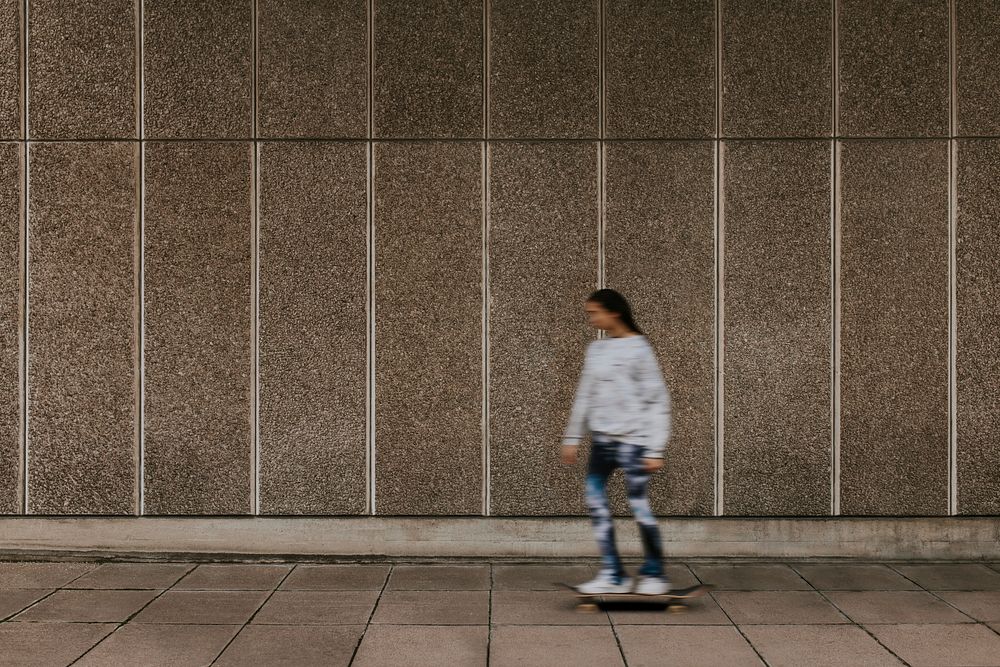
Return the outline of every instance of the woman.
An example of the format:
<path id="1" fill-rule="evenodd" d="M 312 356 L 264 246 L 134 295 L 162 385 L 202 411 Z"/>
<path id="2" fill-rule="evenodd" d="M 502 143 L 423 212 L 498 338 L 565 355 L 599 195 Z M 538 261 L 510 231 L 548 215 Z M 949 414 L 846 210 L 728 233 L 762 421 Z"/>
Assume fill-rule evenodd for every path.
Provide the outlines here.
<path id="1" fill-rule="evenodd" d="M 624 570 L 616 546 L 611 513 L 606 492 L 607 479 L 616 467 L 623 468 L 631 510 L 638 523 L 645 557 L 634 592 L 656 596 L 671 589 L 663 568 L 661 539 L 657 523 L 648 502 L 647 487 L 651 474 L 662 467 L 664 450 L 671 431 L 670 395 L 663 380 L 653 349 L 635 322 L 629 304 L 622 295 L 609 288 L 592 293 L 584 305 L 590 326 L 605 331 L 608 337 L 590 342 L 562 446 L 562 461 L 568 465 L 576 462 L 580 441 L 588 430 L 591 434 L 592 447 L 586 480 L 586 501 L 602 556 L 602 566 L 596 578 L 577 587 L 580 592 L 589 594 L 633 592 L 633 583 Z"/>

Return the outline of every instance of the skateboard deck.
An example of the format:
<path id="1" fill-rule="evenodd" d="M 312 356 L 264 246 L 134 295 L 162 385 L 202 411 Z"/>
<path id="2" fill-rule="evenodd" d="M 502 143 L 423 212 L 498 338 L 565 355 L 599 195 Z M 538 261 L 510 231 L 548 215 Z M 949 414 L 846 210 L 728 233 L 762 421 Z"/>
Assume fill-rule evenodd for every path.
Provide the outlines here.
<path id="1" fill-rule="evenodd" d="M 637 603 L 666 606 L 667 610 L 674 612 L 681 612 L 686 611 L 690 600 L 703 596 L 713 588 L 710 584 L 701 584 L 685 588 L 672 590 L 664 594 L 654 595 L 641 594 L 632 592 L 622 593 L 603 593 L 591 594 L 579 592 L 575 586 L 560 582 L 559 585 L 569 589 L 576 593 L 577 601 L 576 607 L 578 611 L 587 612 L 594 612 L 603 604 Z"/>

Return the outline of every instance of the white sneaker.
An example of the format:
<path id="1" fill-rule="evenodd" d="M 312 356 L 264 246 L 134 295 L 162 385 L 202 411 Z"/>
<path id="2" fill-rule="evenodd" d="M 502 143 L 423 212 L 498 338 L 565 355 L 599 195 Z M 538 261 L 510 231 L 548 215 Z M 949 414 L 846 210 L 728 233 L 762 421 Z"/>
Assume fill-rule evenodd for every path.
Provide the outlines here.
<path id="1" fill-rule="evenodd" d="M 628 593 L 632 591 L 633 582 L 632 578 L 626 576 L 622 578 L 621 583 L 615 583 L 614 577 L 611 571 L 603 570 L 592 580 L 576 586 L 576 590 L 581 593 L 586 594 L 621 593 Z"/>
<path id="2" fill-rule="evenodd" d="M 662 595 L 668 593 L 672 588 L 668 580 L 662 577 L 640 576 L 635 592 L 644 595 Z"/>

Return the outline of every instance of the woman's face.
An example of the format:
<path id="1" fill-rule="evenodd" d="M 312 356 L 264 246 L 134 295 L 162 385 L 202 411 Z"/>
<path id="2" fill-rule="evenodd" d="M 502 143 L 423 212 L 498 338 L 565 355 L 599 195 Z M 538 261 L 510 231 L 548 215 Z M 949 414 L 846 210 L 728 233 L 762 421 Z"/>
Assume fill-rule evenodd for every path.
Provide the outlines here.
<path id="1" fill-rule="evenodd" d="M 616 326 L 621 316 L 606 309 L 598 303 L 593 301 L 588 301 L 584 304 L 588 323 L 591 327 L 607 331 Z"/>

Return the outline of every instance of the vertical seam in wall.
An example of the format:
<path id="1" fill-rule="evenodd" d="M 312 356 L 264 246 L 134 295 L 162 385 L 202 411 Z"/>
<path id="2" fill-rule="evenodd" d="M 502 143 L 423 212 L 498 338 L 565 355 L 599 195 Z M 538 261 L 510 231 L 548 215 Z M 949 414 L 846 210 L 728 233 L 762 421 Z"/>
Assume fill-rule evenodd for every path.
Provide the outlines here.
<path id="1" fill-rule="evenodd" d="M 831 380 L 831 416 L 832 428 L 831 467 L 831 515 L 840 516 L 840 331 L 840 262 L 839 147 L 837 137 L 839 133 L 839 21 L 838 0 L 832 0 L 832 129 L 831 150 L 831 269 L 832 275 L 831 286 L 832 312 L 831 335 L 832 357 Z"/>
<path id="2" fill-rule="evenodd" d="M 949 321 L 948 336 L 948 439 L 948 490 L 948 515 L 955 515 L 959 513 L 958 503 L 957 434 L 957 162 L 958 146 L 956 137 L 958 104 L 957 87 L 957 0 L 949 0 L 949 89 L 948 198 L 948 317 Z"/>
<path id="3" fill-rule="evenodd" d="M 724 264 L 724 243 L 722 182 L 723 178 L 722 165 L 722 23 L 722 0 L 715 0 L 715 126 L 714 155 L 715 209 L 714 230 L 716 251 L 715 296 L 716 329 L 715 334 L 715 418 L 716 422 L 715 445 L 715 516 L 724 515 Z"/>
<path id="4" fill-rule="evenodd" d="M 259 372 L 259 232 L 260 184 L 257 109 L 258 79 L 258 2 L 254 0 L 252 8 L 252 71 L 251 112 L 252 158 L 251 202 L 252 210 L 251 245 L 251 323 L 252 331 L 251 340 L 252 358 L 251 377 L 252 381 L 251 412 L 251 467 L 251 514 L 256 515 L 260 514 L 260 455 L 259 398 L 260 391 Z"/>
<path id="5" fill-rule="evenodd" d="M 144 163 L 145 155 L 144 132 L 144 78 L 143 63 L 144 53 L 143 4 L 142 0 L 137 0 L 137 78 L 138 82 L 137 101 L 138 173 L 137 231 L 135 240 L 136 284 L 135 294 L 137 353 L 136 364 L 136 387 L 134 424 L 136 444 L 136 476 L 135 485 L 136 501 L 135 514 L 141 516 L 144 512 L 144 460 L 145 456 L 144 441 L 144 328 L 145 324 L 144 295 L 144 206 L 145 174 Z"/>
<path id="6" fill-rule="evenodd" d="M 606 136 L 605 95 L 606 86 L 605 75 L 605 45 L 606 41 L 605 0 L 599 0 L 599 56 L 598 107 L 599 135 L 597 159 L 598 163 L 598 234 L 597 245 L 598 256 L 597 287 L 602 290 L 606 285 L 606 250 L 605 246 L 606 218 L 605 145 L 604 141 Z"/>
<path id="7" fill-rule="evenodd" d="M 368 0 L 367 4 L 368 23 L 367 132 L 367 221 L 366 232 L 367 296 L 367 388 L 366 405 L 367 427 L 367 470 L 369 514 L 374 515 L 376 511 L 375 476 L 375 319 L 374 286 L 374 164 L 373 129 L 374 81 L 374 23 L 375 19 L 374 0 Z"/>
<path id="8" fill-rule="evenodd" d="M 21 388 L 22 401 L 20 418 L 21 422 L 21 509 L 23 514 L 29 514 L 29 411 L 28 407 L 29 399 L 29 309 L 30 283 L 28 274 L 30 265 L 29 221 L 30 183 L 29 172 L 30 166 L 29 75 L 29 0 L 23 0 L 22 5 L 23 37 L 23 143 L 22 206 L 23 210 L 21 235 L 22 243 L 20 260 L 22 264 L 20 274 L 23 282 L 20 295 L 23 303 L 22 311 Z"/>
<path id="9" fill-rule="evenodd" d="M 490 440 L 489 388 L 490 374 L 489 351 L 490 303 L 489 224 L 489 110 L 490 24 L 490 0 L 483 0 L 482 44 L 483 62 L 482 129 L 484 139 L 481 150 L 481 247 L 482 275 L 481 279 L 482 317 L 482 327 L 481 350 L 482 357 L 481 376 L 481 391 L 482 467 L 482 516 L 490 516 L 491 493 Z"/>

